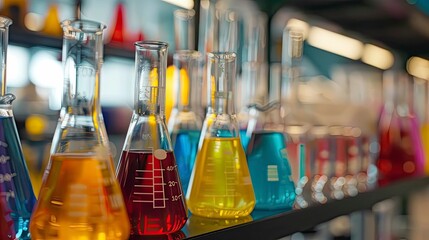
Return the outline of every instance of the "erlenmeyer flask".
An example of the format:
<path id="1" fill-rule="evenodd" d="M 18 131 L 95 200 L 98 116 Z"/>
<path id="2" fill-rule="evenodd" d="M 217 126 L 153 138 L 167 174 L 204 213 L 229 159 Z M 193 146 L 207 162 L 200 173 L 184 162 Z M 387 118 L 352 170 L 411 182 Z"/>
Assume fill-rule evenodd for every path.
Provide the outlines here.
<path id="1" fill-rule="evenodd" d="M 379 125 L 379 132 L 380 150 L 377 165 L 379 172 L 378 184 L 382 186 L 398 180 L 415 176 L 421 176 L 424 172 L 424 156 L 417 119 L 409 103 L 409 76 L 404 73 L 391 71 L 384 74 L 383 79 L 383 84 L 385 103 L 380 116 Z"/>
<path id="2" fill-rule="evenodd" d="M 203 124 L 197 155 L 186 197 L 189 209 L 192 214 L 205 217 L 226 218 L 236 218 L 249 215 L 255 206 L 255 198 L 245 154 L 240 141 L 237 121 L 234 109 L 234 94 L 236 71 L 235 53 L 223 52 L 221 53 L 208 53 L 208 70 L 206 78 L 210 80 L 208 86 L 208 99 L 209 105 L 207 114 Z"/>
<path id="3" fill-rule="evenodd" d="M 131 224 L 131 235 L 159 235 L 171 233 L 180 230 L 187 220 L 187 212 L 183 194 L 177 170 L 177 166 L 170 139 L 165 122 L 164 110 L 165 104 L 165 73 L 166 69 L 168 45 L 162 42 L 145 41 L 136 43 L 136 67 L 135 104 L 133 114 L 128 132 L 125 141 L 117 172 L 125 200 Z"/>
<path id="4" fill-rule="evenodd" d="M 187 191 L 189 181 L 198 148 L 198 143 L 202 124 L 202 120 L 199 114 L 201 106 L 200 102 L 201 86 L 200 70 L 201 60 L 201 54 L 195 51 L 189 50 L 182 50 L 176 52 L 173 57 L 175 72 L 174 76 L 175 84 L 175 92 L 177 96 L 168 124 L 168 129 L 171 136 L 172 143 L 178 167 L 179 176 L 182 184 L 183 192 Z"/>
<path id="5" fill-rule="evenodd" d="M 50 160 L 46 168 L 38 201 L 31 219 L 30 230 L 33 239 L 124 239 L 128 239 L 130 227 L 119 184 L 115 177 L 112 158 L 99 102 L 100 72 L 103 54 L 103 47 L 102 36 L 105 26 L 97 22 L 82 20 L 67 20 L 62 23 L 64 33 L 63 44 L 64 83 L 62 105 L 59 120 L 52 143 Z"/>
<path id="6" fill-rule="evenodd" d="M 11 234 L 18 239 L 30 239 L 28 228 L 30 218 L 33 207 L 36 201 L 29 176 L 27 166 L 24 160 L 20 141 L 12 111 L 12 102 L 16 97 L 11 94 L 6 94 L 6 60 L 8 40 L 9 25 L 13 22 L 9 19 L 4 17 L 0 17 L 0 38 L 1 44 L 0 55 L 1 63 L 0 67 L 1 71 L 0 88 L 0 199 L 3 203 L 1 207 L 4 214 L 8 214 L 12 219 L 7 220 L 8 224 L 13 222 L 14 227 Z M 16 239 L 11 237 L 4 239 Z"/>

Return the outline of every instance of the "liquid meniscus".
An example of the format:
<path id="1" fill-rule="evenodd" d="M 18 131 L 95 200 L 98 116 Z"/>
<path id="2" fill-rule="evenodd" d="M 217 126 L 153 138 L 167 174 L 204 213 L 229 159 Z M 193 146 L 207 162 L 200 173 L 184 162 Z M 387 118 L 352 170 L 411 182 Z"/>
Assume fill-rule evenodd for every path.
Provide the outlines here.
<path id="1" fill-rule="evenodd" d="M 255 205 L 255 198 L 245 154 L 239 138 L 205 138 L 199 152 L 198 152 L 187 194 L 187 204 L 192 214 L 205 217 L 224 218 L 235 218 L 247 216 L 251 213 Z"/>
<path id="2" fill-rule="evenodd" d="M 186 222 L 187 218 L 187 212 L 183 194 L 178 175 L 176 162 L 173 153 L 159 149 L 154 151 L 143 151 L 135 150 L 123 151 L 118 171 L 118 177 L 122 190 L 131 224 L 131 235 L 159 235 L 172 233 L 180 230 Z"/>
<path id="3" fill-rule="evenodd" d="M 97 156 L 92 154 L 68 154 L 52 154 L 50 164 L 47 169 L 50 173 L 46 175 L 41 188 L 40 197 L 31 220 L 30 228 L 32 239 L 37 240 L 47 239 L 64 240 L 123 240 L 128 239 L 130 225 L 128 220 L 119 185 L 114 177 L 110 159 L 101 159 Z"/>

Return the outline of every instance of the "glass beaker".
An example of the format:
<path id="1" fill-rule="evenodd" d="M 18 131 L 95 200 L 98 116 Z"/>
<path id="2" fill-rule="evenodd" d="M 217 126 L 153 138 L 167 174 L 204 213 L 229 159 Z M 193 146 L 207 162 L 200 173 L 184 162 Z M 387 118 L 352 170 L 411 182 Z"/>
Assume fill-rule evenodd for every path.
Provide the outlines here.
<path id="1" fill-rule="evenodd" d="M 192 214 L 205 217 L 224 218 L 236 218 L 249 215 L 255 206 L 255 198 L 245 154 L 239 138 L 239 130 L 234 108 L 234 94 L 236 71 L 235 53 L 225 52 L 208 53 L 208 70 L 207 74 L 208 84 L 208 111 L 202 128 L 198 151 L 186 197 L 188 206 Z"/>
<path id="2" fill-rule="evenodd" d="M 182 184 L 183 192 L 187 191 L 189 181 L 198 148 L 198 143 L 202 124 L 202 120 L 200 116 L 201 106 L 200 100 L 201 88 L 201 77 L 200 73 L 202 60 L 200 53 L 192 50 L 180 50 L 174 54 L 173 59 L 175 70 L 174 78 L 175 82 L 175 92 L 177 95 L 174 108 L 173 109 L 168 124 L 168 131 L 171 135 L 172 144 L 177 163 L 180 179 Z"/>
<path id="3" fill-rule="evenodd" d="M 52 143 L 50 160 L 44 174 L 38 201 L 31 219 L 30 230 L 33 239 L 128 239 L 130 227 L 119 184 L 115 177 L 109 143 L 99 102 L 100 72 L 103 55 L 103 46 L 102 37 L 105 26 L 97 22 L 85 20 L 66 20 L 62 22 L 63 32 L 63 52 L 64 80 L 62 106 L 58 123 Z"/>
<path id="4" fill-rule="evenodd" d="M 1 44 L 0 55 L 1 63 L 0 67 L 1 71 L 0 88 L 0 199 L 4 204 L 1 205 L 3 213 L 7 214 L 12 218 L 7 221 L 13 224 L 14 228 L 9 232 L 12 234 L 8 239 L 14 239 L 12 235 L 18 239 L 30 239 L 30 234 L 28 230 L 30 217 L 36 200 L 31 183 L 26 163 L 24 159 L 21 144 L 15 122 L 12 109 L 12 102 L 16 97 L 11 94 L 6 94 L 6 64 L 9 27 L 12 21 L 5 17 L 0 17 L 0 38 Z"/>
<path id="5" fill-rule="evenodd" d="M 378 128 L 380 147 L 379 157 L 377 162 L 377 166 L 379 171 L 378 184 L 383 186 L 401 179 L 418 176 L 422 176 L 424 172 L 424 156 L 422 144 L 419 132 L 419 125 L 414 112 L 409 103 L 409 84 L 410 79 L 407 74 L 397 71 L 389 71 L 384 74 L 383 79 L 383 86 L 385 101 L 380 117 Z"/>
<path id="6" fill-rule="evenodd" d="M 160 235 L 175 232 L 181 229 L 187 220 L 187 211 L 177 169 L 177 166 L 170 139 L 165 122 L 165 83 L 168 45 L 162 42 L 144 41 L 136 43 L 136 54 L 135 101 L 133 114 L 117 170 L 117 174 L 125 200 L 131 224 L 131 235 Z"/>

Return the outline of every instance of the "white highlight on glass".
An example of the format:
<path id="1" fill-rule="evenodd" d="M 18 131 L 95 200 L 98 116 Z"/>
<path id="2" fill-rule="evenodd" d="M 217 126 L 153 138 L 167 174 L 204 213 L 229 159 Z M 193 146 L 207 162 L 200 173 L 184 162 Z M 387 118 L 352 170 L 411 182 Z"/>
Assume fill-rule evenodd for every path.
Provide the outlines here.
<path id="1" fill-rule="evenodd" d="M 365 44 L 363 51 L 362 57 L 362 61 L 367 64 L 381 69 L 385 70 L 389 68 L 393 65 L 394 61 L 394 57 L 392 53 L 389 51 L 383 48 L 370 44 Z"/>
<path id="2" fill-rule="evenodd" d="M 421 78 L 427 80 L 429 80 L 429 60 L 420 57 L 414 56 L 410 58 L 409 58 L 407 62 L 407 69 L 408 73 L 416 77 Z"/>
<path id="3" fill-rule="evenodd" d="M 194 5 L 194 1 L 192 0 L 162 0 L 165 2 L 181 7 L 187 9 L 193 9 Z"/>

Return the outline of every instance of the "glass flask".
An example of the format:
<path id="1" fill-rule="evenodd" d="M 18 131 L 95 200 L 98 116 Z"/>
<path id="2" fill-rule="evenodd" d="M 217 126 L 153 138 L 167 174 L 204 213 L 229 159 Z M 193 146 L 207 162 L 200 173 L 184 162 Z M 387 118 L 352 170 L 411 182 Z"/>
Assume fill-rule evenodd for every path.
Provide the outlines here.
<path id="1" fill-rule="evenodd" d="M 199 114 L 201 106 L 200 102 L 201 86 L 200 64 L 202 59 L 200 53 L 192 50 L 180 50 L 174 54 L 173 59 L 175 70 L 174 78 L 175 82 L 175 92 L 177 95 L 174 107 L 172 111 L 171 116 L 168 122 L 168 131 L 171 135 L 172 144 L 178 167 L 179 174 L 183 190 L 183 193 L 187 191 L 189 181 L 198 148 L 198 143 L 202 124 L 202 120 Z"/>
<path id="2" fill-rule="evenodd" d="M 63 32 L 63 53 L 64 79 L 62 104 L 60 116 L 51 147 L 51 156 L 44 175 L 38 201 L 31 219 L 30 230 L 33 239 L 59 239 L 64 240 L 71 239 L 128 239 L 130 227 L 119 184 L 115 177 L 112 157 L 109 147 L 109 143 L 99 102 L 100 75 L 103 53 L 103 46 L 102 37 L 105 26 L 97 22 L 85 20 L 66 20 L 62 22 Z"/>
<path id="3" fill-rule="evenodd" d="M 263 209 L 267 210 L 282 209 L 290 209 L 294 204 L 296 196 L 293 174 L 298 173 L 297 166 L 295 173 L 292 172 L 291 162 L 294 161 L 296 167 L 299 163 L 299 156 L 305 156 L 305 146 L 299 140 L 306 126 L 302 123 L 301 119 L 297 119 L 294 111 L 296 111 L 294 99 L 296 88 L 287 93 L 284 91 L 280 93 L 280 100 L 289 97 L 288 101 L 283 101 L 284 105 L 279 105 L 264 113 L 267 116 L 263 125 L 262 129 L 253 131 L 252 137 L 249 144 L 247 154 L 250 172 L 255 190 L 256 200 L 256 204 L 255 209 Z M 283 62 L 283 70 L 287 73 L 282 78 L 281 88 L 288 88 L 296 87 L 297 82 L 299 62 L 302 55 L 302 43 L 303 39 L 302 34 L 297 31 L 286 31 L 284 37 L 284 59 L 288 58 L 287 67 Z M 283 120 L 282 115 L 282 111 L 286 112 L 287 119 Z"/>
<path id="4" fill-rule="evenodd" d="M 379 171 L 378 182 L 379 186 L 383 186 L 398 180 L 415 176 L 421 176 L 424 172 L 424 156 L 422 144 L 419 131 L 419 124 L 412 108 L 409 102 L 409 75 L 398 71 L 391 71 L 385 73 L 383 77 L 383 86 L 385 101 L 384 107 L 381 112 L 378 129 L 380 149 L 377 165 Z"/>
<path id="5" fill-rule="evenodd" d="M 14 225 L 6 239 L 30 239 L 30 234 L 28 228 L 31 215 L 36 199 L 33 190 L 26 163 L 24 159 L 21 144 L 15 122 L 12 109 L 12 102 L 15 98 L 14 95 L 6 93 L 6 64 L 9 27 L 12 21 L 5 17 L 0 17 L 0 39 L 1 43 L 0 56 L 1 61 L 0 102 L 0 200 L 2 203 L 0 211 L 5 216 L 8 223 Z"/>
<path id="6" fill-rule="evenodd" d="M 174 24 L 175 46 L 175 51 L 184 50 L 194 50 L 195 46 L 194 42 L 195 36 L 195 11 L 187 9 L 179 9 L 174 11 Z M 168 67 L 166 73 L 166 84 L 165 88 L 166 96 L 174 96 L 174 81 L 175 69 L 174 64 L 169 66 Z M 176 99 L 171 97 L 166 97 L 165 108 L 166 121 L 169 122 L 171 114 L 176 103 L 175 102 Z M 204 114 L 199 113 L 202 119 L 203 115 Z"/>
<path id="7" fill-rule="evenodd" d="M 168 45 L 162 42 L 143 41 L 136 43 L 136 54 L 135 101 L 133 114 L 117 170 L 117 174 L 125 200 L 131 224 L 131 235 L 160 235 L 175 232 L 181 229 L 187 220 L 187 212 L 176 163 L 165 121 L 164 109 L 165 105 L 165 73 L 166 69 Z"/>
<path id="8" fill-rule="evenodd" d="M 208 109 L 201 133 L 199 148 L 190 181 L 186 197 L 188 207 L 192 214 L 204 217 L 223 218 L 237 218 L 249 215 L 255 206 L 255 198 L 245 154 L 239 138 L 239 130 L 234 108 L 234 93 L 236 72 L 236 53 L 224 52 L 217 53 L 208 53 L 208 66 L 207 79 L 210 79 L 208 86 Z"/>

